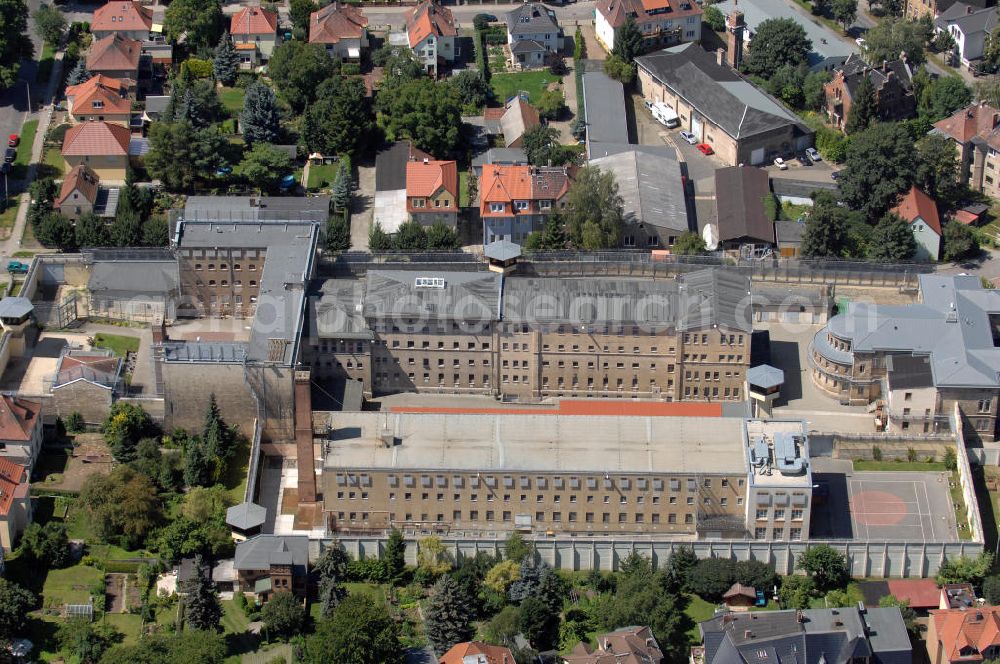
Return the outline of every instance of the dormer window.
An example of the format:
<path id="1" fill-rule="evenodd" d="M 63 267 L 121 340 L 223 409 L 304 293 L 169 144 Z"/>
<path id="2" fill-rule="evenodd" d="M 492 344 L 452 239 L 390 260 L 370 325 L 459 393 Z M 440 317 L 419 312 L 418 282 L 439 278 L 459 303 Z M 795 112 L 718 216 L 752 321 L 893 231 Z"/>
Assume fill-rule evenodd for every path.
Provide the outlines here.
<path id="1" fill-rule="evenodd" d="M 103 101 L 98 100 L 94 100 L 93 102 L 92 100 L 92 108 L 97 109 L 103 109 L 104 105 L 103 106 Z"/>
<path id="2" fill-rule="evenodd" d="M 514 202 L 514 206 L 516 210 L 522 211 L 527 210 L 529 206 L 529 202 L 525 200 L 519 200 Z"/>
<path id="3" fill-rule="evenodd" d="M 412 201 L 412 206 L 416 208 L 421 208 L 425 207 L 425 199 L 421 198 L 413 198 Z"/>
<path id="4" fill-rule="evenodd" d="M 495 213 L 500 213 L 504 212 L 504 203 L 499 203 L 493 202 L 495 203 L 490 203 L 490 212 Z"/>
<path id="5" fill-rule="evenodd" d="M 547 210 L 551 209 L 552 204 L 552 200 L 540 200 L 538 204 L 539 204 L 539 209 L 543 210 Z"/>

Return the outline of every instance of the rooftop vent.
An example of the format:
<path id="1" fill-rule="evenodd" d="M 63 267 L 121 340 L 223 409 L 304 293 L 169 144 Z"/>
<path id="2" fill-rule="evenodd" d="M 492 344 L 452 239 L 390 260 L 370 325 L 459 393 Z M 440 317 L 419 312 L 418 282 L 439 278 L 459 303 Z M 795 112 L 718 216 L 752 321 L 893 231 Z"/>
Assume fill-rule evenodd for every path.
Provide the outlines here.
<path id="1" fill-rule="evenodd" d="M 444 278 L 436 277 L 417 277 L 415 280 L 415 288 L 427 288 L 444 289 L 446 285 L 446 282 Z"/>

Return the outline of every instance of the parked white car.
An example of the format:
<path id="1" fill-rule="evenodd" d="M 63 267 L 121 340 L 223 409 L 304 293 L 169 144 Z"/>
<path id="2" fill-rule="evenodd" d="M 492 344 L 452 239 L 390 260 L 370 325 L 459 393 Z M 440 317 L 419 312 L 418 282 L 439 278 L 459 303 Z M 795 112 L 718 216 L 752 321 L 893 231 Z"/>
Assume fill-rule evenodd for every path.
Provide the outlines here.
<path id="1" fill-rule="evenodd" d="M 682 131 L 678 133 L 682 139 L 688 143 L 692 145 L 697 144 L 697 137 L 692 133 L 688 131 Z"/>
<path id="2" fill-rule="evenodd" d="M 811 148 L 807 148 L 805 152 L 809 159 L 813 161 L 813 162 L 817 162 L 822 161 L 822 157 L 820 153 L 815 148 L 809 147 Z"/>
<path id="3" fill-rule="evenodd" d="M 774 165 L 778 167 L 780 171 L 781 170 L 788 170 L 788 164 L 781 157 L 777 157 L 774 161 Z"/>

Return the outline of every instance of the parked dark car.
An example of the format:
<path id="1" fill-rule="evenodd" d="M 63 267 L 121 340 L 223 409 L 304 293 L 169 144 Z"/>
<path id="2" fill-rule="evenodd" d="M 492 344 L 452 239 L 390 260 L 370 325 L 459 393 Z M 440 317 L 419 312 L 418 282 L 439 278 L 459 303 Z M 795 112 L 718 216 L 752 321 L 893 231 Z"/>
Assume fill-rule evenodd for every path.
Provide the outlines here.
<path id="1" fill-rule="evenodd" d="M 5 152 L 5 157 L 4 159 L 6 163 L 12 163 L 16 159 L 17 153 L 16 149 L 8 147 Z"/>

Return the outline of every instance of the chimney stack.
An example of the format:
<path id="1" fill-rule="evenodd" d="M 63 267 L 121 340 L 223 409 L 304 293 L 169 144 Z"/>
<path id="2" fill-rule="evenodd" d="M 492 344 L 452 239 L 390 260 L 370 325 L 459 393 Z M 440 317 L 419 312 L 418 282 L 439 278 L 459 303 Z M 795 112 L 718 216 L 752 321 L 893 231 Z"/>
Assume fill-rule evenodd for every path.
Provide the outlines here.
<path id="1" fill-rule="evenodd" d="M 298 477 L 298 498 L 299 504 L 317 502 L 317 496 L 311 402 L 311 389 L 310 372 L 306 370 L 295 370 L 294 375 L 294 407 L 295 437 Z"/>
<path id="2" fill-rule="evenodd" d="M 744 34 L 746 27 L 744 15 L 741 11 L 734 9 L 726 19 L 727 39 L 727 62 L 733 68 L 738 70 L 741 64 L 743 56 Z"/>

